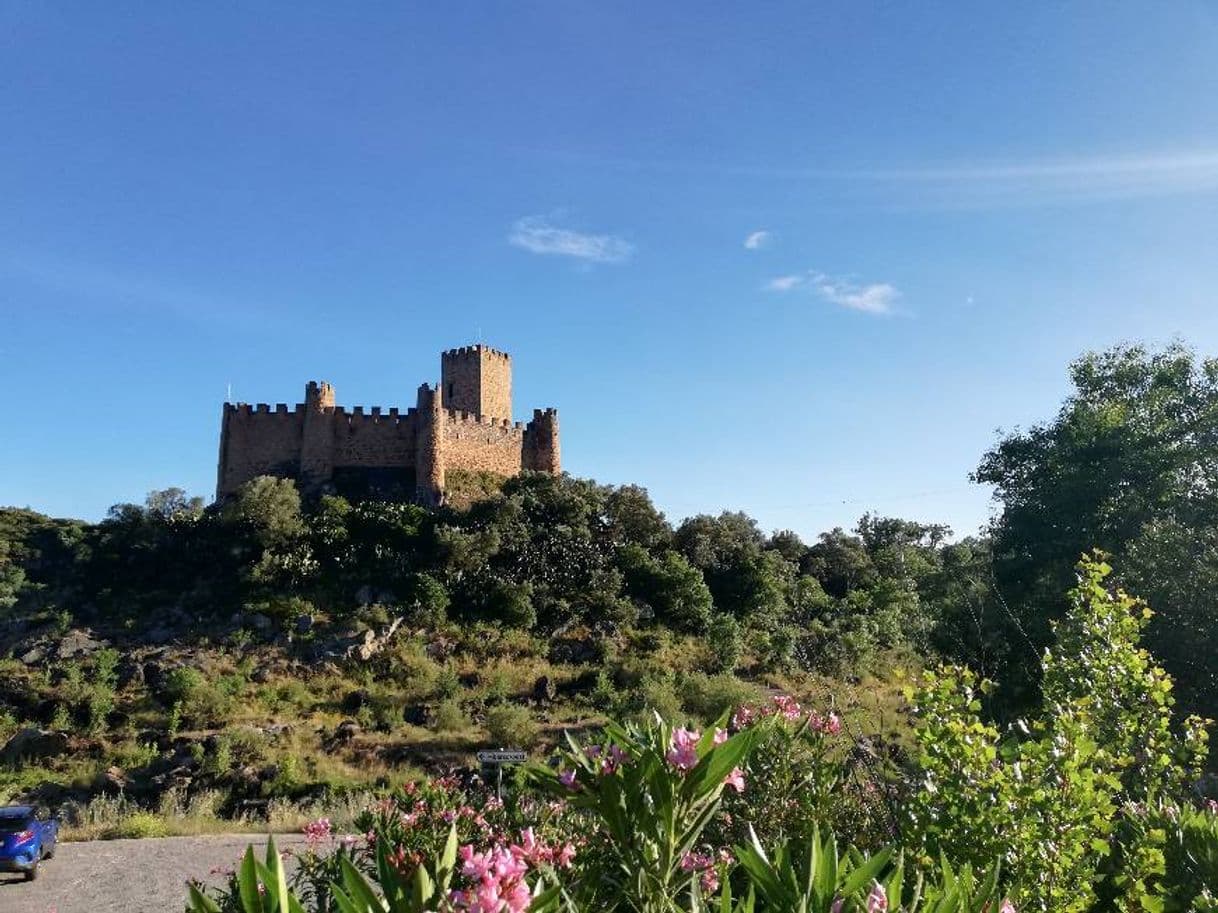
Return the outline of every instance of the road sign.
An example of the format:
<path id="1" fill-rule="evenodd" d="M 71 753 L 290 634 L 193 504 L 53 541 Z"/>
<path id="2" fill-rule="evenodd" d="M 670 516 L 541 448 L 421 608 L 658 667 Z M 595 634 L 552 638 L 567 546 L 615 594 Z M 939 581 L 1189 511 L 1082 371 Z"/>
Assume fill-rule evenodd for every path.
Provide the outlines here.
<path id="1" fill-rule="evenodd" d="M 527 752 L 520 750 L 502 750 L 486 750 L 477 752 L 477 759 L 483 764 L 495 764 L 522 763 L 527 760 Z"/>

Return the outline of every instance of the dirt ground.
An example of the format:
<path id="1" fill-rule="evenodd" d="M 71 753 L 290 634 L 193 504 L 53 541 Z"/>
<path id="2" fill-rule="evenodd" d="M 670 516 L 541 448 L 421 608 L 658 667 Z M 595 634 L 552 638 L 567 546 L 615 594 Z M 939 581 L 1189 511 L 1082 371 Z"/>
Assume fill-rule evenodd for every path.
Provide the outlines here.
<path id="1" fill-rule="evenodd" d="M 226 876 L 212 872 L 216 868 L 232 869 L 251 842 L 260 855 L 265 849 L 265 837 L 248 834 L 132 840 L 97 841 L 61 844 L 53 859 L 43 861 L 37 880 L 27 883 L 18 875 L 0 874 L 0 913 L 181 913 L 185 909 L 187 880 L 193 878 L 213 884 L 222 883 Z M 276 845 L 285 848 L 301 843 L 299 835 L 276 835 Z"/>

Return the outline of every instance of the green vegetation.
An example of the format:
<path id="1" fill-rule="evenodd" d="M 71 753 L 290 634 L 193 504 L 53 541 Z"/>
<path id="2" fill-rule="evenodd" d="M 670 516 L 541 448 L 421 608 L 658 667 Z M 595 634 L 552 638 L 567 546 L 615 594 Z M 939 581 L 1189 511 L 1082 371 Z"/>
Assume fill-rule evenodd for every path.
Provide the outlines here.
<path id="1" fill-rule="evenodd" d="M 1218 802 L 1199 808 L 1190 789 L 1206 756 L 1205 732 L 1196 721 L 1172 728 L 1173 683 L 1139 646 L 1147 608 L 1105 582 L 1112 569 L 1098 559 L 1083 560 L 1045 668 L 1044 702 L 1030 718 L 1003 735 L 978 720 L 971 672 L 955 666 L 925 673 L 911 692 L 919 757 L 904 771 L 866 763 L 836 714 L 805 710 L 786 695 L 724 715 L 703 732 L 654 720 L 643 725 L 609 723 L 594 737 L 571 741 L 550 764 L 534 763 L 506 803 L 469 793 L 452 777 L 410 788 L 369 810 L 356 824 L 362 838 L 335 839 L 329 820 L 308 825 L 309 849 L 290 881 L 272 850 L 264 867 L 249 853 L 227 889 L 210 893 L 191 887 L 193 913 L 287 909 L 357 913 L 444 911 L 693 913 L 697 911 L 812 913 L 901 910 L 911 913 L 1103 913 L 1218 909 Z"/>

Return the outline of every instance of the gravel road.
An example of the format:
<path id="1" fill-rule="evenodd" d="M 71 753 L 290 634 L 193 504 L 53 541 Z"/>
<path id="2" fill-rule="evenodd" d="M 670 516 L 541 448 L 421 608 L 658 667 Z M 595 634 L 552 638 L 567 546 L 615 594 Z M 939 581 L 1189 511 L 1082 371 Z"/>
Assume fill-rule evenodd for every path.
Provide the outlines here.
<path id="1" fill-rule="evenodd" d="M 0 874 L 0 913 L 183 913 L 186 897 L 185 881 L 193 877 L 213 884 L 224 882 L 224 876 L 210 874 L 215 867 L 232 868 L 251 842 L 260 854 L 265 850 L 265 837 L 248 834 L 132 840 L 116 840 L 61 844 L 53 859 L 43 861 L 37 880 L 27 883 L 18 876 Z M 287 847 L 301 843 L 300 835 L 276 835 L 276 846 Z"/>

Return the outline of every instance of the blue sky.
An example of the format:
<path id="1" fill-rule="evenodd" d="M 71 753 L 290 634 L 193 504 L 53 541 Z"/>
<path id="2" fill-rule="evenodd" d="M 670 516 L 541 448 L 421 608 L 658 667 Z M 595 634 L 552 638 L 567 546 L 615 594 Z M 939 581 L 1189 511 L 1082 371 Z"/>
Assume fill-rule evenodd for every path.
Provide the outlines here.
<path id="1" fill-rule="evenodd" d="M 1050 417 L 1066 391 L 1066 363 L 1080 352 L 1121 341 L 1185 339 L 1204 354 L 1218 354 L 1218 12 L 1213 3 L 932 4 L 792 3 L 89 4 L 0 1 L 0 378 L 7 402 L 0 438 L 0 502 L 95 519 L 110 505 L 171 484 L 211 496 L 225 389 L 246 402 L 298 402 L 306 379 L 330 379 L 344 405 L 409 405 L 418 382 L 437 379 L 439 350 L 481 339 L 514 354 L 517 414 L 551 404 L 561 411 L 564 466 L 577 475 L 646 485 L 671 518 L 731 507 L 809 536 L 872 511 L 950 523 L 961 534 L 986 522 L 990 495 L 966 479 L 997 431 Z"/>

